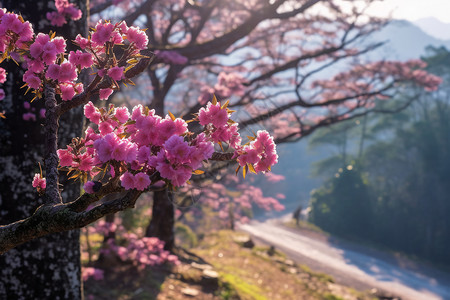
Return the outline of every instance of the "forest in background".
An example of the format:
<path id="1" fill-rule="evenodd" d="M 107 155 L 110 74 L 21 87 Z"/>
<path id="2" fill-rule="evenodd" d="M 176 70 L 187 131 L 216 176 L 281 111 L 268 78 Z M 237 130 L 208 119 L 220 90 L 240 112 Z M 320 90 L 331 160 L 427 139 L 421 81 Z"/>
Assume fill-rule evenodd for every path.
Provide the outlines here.
<path id="1" fill-rule="evenodd" d="M 450 204 L 449 200 L 450 184 L 450 118 L 450 52 L 444 47 L 436 48 L 430 47 L 422 59 L 428 63 L 428 71 L 442 77 L 444 81 L 438 91 L 431 93 L 421 93 L 410 107 L 397 114 L 367 116 L 363 118 L 346 122 L 334 127 L 321 130 L 309 141 L 312 147 L 326 146 L 335 147 L 337 154 L 317 162 L 314 167 L 315 175 L 324 178 L 324 183 L 312 192 L 310 200 L 311 209 L 310 221 L 327 231 L 341 236 L 373 243 L 436 263 L 450 265 L 448 250 L 450 246 Z M 405 94 L 398 94 L 396 98 L 401 99 Z"/>

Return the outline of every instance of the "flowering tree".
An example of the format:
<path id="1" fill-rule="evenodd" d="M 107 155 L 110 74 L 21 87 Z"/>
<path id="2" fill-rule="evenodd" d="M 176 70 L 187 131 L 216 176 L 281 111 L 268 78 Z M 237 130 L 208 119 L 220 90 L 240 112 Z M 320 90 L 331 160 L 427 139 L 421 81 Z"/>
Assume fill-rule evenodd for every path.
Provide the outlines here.
<path id="1" fill-rule="evenodd" d="M 255 129 L 259 123 L 275 131 L 277 141 L 293 141 L 310 133 L 317 128 L 379 110 L 378 102 L 395 92 L 398 87 L 414 83 L 432 90 L 440 82 L 437 78 L 421 71 L 422 62 L 381 62 L 362 64 L 357 58 L 379 45 L 375 44 L 358 47 L 359 41 L 382 25 L 383 21 L 365 16 L 362 9 L 349 7 L 335 0 L 215 1 L 153 0 L 119 1 L 91 1 L 91 17 L 96 30 L 88 41 L 79 36 L 77 42 L 81 50 L 63 58 L 62 43 L 57 37 L 32 36 L 27 53 L 17 53 L 28 58 L 29 70 L 24 79 L 34 96 L 50 99 L 55 92 L 61 100 L 47 110 L 48 115 L 64 116 L 86 104 L 85 114 L 96 126 L 82 138 L 66 142 L 59 152 L 53 141 L 49 164 L 45 163 L 46 170 L 45 194 L 54 194 L 44 199 L 60 199 L 57 178 L 54 171 L 58 160 L 55 154 L 59 154 L 63 167 L 71 170 L 73 175 L 88 182 L 84 188 L 89 191 L 72 204 L 56 204 L 47 212 L 43 206 L 39 212 L 67 214 L 67 209 L 75 209 L 76 216 L 65 229 L 81 226 L 105 213 L 115 211 L 112 207 L 132 205 L 141 190 L 152 188 L 152 183 L 161 178 L 167 185 L 176 186 L 187 180 L 187 167 L 192 168 L 196 162 L 181 155 L 183 151 L 190 151 L 206 141 L 222 141 L 237 146 L 237 127 L 231 122 L 225 121 L 225 109 L 213 102 L 201 112 L 213 93 L 221 100 L 233 96 L 227 108 L 248 112 L 240 116 L 240 126 Z M 139 80 L 152 86 L 150 109 L 138 108 L 131 113 L 120 108 L 98 109 L 88 103 L 90 95 L 107 99 L 120 82 L 128 84 L 132 77 L 145 70 L 146 77 Z M 13 124 L 25 124 L 18 135 L 10 134 L 14 141 L 8 148 L 19 148 L 30 153 L 30 149 L 21 146 L 38 144 L 43 136 L 29 133 L 39 127 L 29 120 L 39 119 L 39 107 L 44 101 L 36 101 L 31 105 L 14 102 L 15 110 L 24 113 L 7 116 L 12 107 L 6 107 L 6 120 L 14 118 Z M 148 233 L 165 239 L 168 246 L 172 242 L 173 208 L 165 191 L 156 190 L 152 220 Z M 239 163 L 244 171 L 262 169 L 274 160 L 273 155 L 266 157 L 261 150 L 272 147 L 265 133 L 258 133 L 261 139 L 241 148 Z M 133 24 L 148 28 L 149 49 L 157 55 L 151 65 L 148 53 L 137 54 L 121 49 L 110 59 L 114 46 L 124 35 L 139 48 L 142 36 L 137 29 L 128 30 Z M 78 18 L 83 1 L 77 2 L 78 8 L 64 0 L 58 0 L 47 18 L 55 25 L 64 24 L 70 18 Z M 180 133 L 185 126 L 182 119 L 162 118 L 169 106 L 175 104 L 168 99 L 184 99 L 177 103 L 175 113 L 189 117 L 196 112 L 203 136 Z M 17 198 L 33 199 L 17 172 L 25 167 L 20 161 L 10 159 L 4 163 L 10 171 L 4 183 L 24 192 Z M 174 131 L 166 140 L 151 136 L 141 137 L 137 132 L 149 124 Z M 354 62 L 350 68 L 330 80 L 317 80 L 317 75 L 344 61 Z M 126 196 L 87 211 L 87 206 L 105 194 L 128 188 Z M 90 64 L 90 58 L 95 65 L 96 74 L 92 82 L 81 85 L 76 79 L 80 70 Z M 126 22 L 96 23 L 101 16 L 111 19 L 111 12 Z M 99 171 L 113 179 L 100 187 L 95 177 Z M 34 184 L 39 191 L 44 192 L 43 176 L 38 172 Z M 2 203 L 14 193 L 9 189 L 2 189 Z M 211 159 L 228 159 L 234 154 L 212 155 Z M 20 92 L 5 89 L 7 98 Z M 36 159 L 27 161 L 28 169 L 36 165 Z M 46 6 L 42 3 L 35 7 L 33 14 Z M 72 138 L 80 135 L 68 134 L 60 138 Z M 54 124 L 48 124 L 48 131 L 55 131 Z M 138 165 L 130 157 L 135 151 Z M 121 9 L 110 9 L 111 5 L 118 5 Z M 30 48 L 37 38 L 40 44 Z M 95 57 L 97 47 L 103 50 Z M 28 216 L 33 209 L 27 209 Z M 62 221 L 66 218 L 53 218 Z"/>
<path id="2" fill-rule="evenodd" d="M 145 32 L 136 27 L 128 27 L 125 22 L 112 23 L 100 20 L 87 38 L 77 35 L 75 42 L 81 50 L 66 52 L 66 40 L 53 34 L 35 34 L 31 24 L 20 16 L 2 9 L 0 13 L 0 49 L 3 58 L 19 61 L 26 70 L 23 75 L 24 87 L 33 94 L 33 100 L 45 102 L 45 155 L 44 160 L 45 178 L 42 171 L 35 174 L 32 185 L 43 198 L 43 203 L 30 217 L 0 227 L 0 254 L 22 243 L 50 233 L 64 231 L 82 227 L 106 215 L 132 207 L 142 192 L 181 186 L 187 183 L 192 174 L 201 174 L 202 161 L 235 159 L 244 170 L 251 170 L 256 173 L 269 171 L 271 166 L 278 161 L 273 140 L 266 131 L 259 131 L 250 143 L 242 146 L 236 123 L 229 119 L 231 111 L 227 108 L 228 102 L 221 105 L 215 98 L 190 121 L 197 121 L 203 128 L 201 133 L 190 132 L 186 121 L 175 117 L 170 113 L 164 118 L 156 115 L 155 111 L 141 105 L 135 107 L 131 113 L 124 107 L 97 108 L 89 100 L 97 96 L 101 101 L 107 99 L 120 82 L 132 84 L 131 79 L 144 70 L 150 64 L 152 55 L 147 50 L 148 39 Z M 87 128 L 84 138 L 73 138 L 71 143 L 64 149 L 58 149 L 58 125 L 60 116 L 79 106 L 84 106 L 84 115 L 96 126 Z M 59 185 L 58 166 L 68 168 L 73 174 L 70 178 L 78 178 L 84 182 L 85 194 L 68 203 L 63 203 Z M 77 79 L 85 67 L 96 70 L 86 87 Z M 227 143 L 236 150 L 232 153 L 222 154 L 214 152 L 214 143 Z M 98 203 L 105 195 L 124 192 L 122 196 Z M 99 180 L 107 174 L 108 178 L 102 184 Z M 116 47 L 121 47 L 121 55 L 117 56 Z"/>
<path id="3" fill-rule="evenodd" d="M 153 88 L 148 93 L 151 107 L 162 115 L 171 106 L 177 115 L 191 116 L 215 94 L 220 99 L 231 98 L 229 107 L 237 111 L 241 127 L 250 130 L 263 126 L 273 132 L 277 142 L 291 142 L 306 136 L 318 128 L 373 112 L 386 112 L 382 102 L 394 94 L 398 88 L 414 84 L 429 89 L 435 89 L 440 79 L 423 71 L 424 64 L 420 61 L 397 62 L 393 61 L 364 62 L 363 55 L 378 47 L 380 43 L 361 43 L 366 37 L 383 26 L 386 21 L 365 15 L 365 9 L 373 0 L 353 1 L 323 0 L 291 0 L 201 1 L 179 0 L 161 1 L 155 0 L 123 1 L 91 0 L 91 16 L 93 20 L 113 16 L 130 23 L 142 24 L 146 27 L 151 49 L 156 53 L 156 59 L 142 80 Z M 173 228 L 173 208 L 166 193 L 155 193 L 153 212 L 158 212 L 158 217 L 152 219 L 147 232 L 150 236 L 159 236 L 170 246 L 174 234 L 166 228 Z M 412 97 L 392 111 L 403 108 L 411 101 Z M 112 5 L 122 9 L 111 9 Z"/>

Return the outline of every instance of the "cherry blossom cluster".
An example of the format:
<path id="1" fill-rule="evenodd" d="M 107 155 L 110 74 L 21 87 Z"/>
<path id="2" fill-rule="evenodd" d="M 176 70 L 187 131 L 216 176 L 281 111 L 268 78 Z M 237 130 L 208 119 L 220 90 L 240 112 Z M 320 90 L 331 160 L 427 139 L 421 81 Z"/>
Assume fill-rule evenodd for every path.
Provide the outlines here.
<path id="1" fill-rule="evenodd" d="M 155 237 L 139 237 L 135 234 L 131 233 L 125 233 L 121 235 L 127 242 L 126 246 L 119 246 L 114 239 L 109 239 L 107 244 L 109 248 L 100 250 L 102 254 L 108 255 L 115 254 L 124 262 L 132 262 L 137 268 L 142 269 L 146 267 L 164 264 L 164 263 L 177 264 L 179 263 L 177 256 L 173 255 L 168 251 L 164 250 L 164 242 Z"/>
<path id="2" fill-rule="evenodd" d="M 179 263 L 178 259 L 175 255 L 171 255 L 169 251 L 164 250 L 164 242 L 155 237 L 140 237 L 139 235 L 126 231 L 119 218 L 117 222 L 111 223 L 101 220 L 95 224 L 95 227 L 89 227 L 92 229 L 92 233 L 98 233 L 104 236 L 108 236 L 109 233 L 114 232 L 116 233 L 116 237 L 121 237 L 114 239 L 115 238 L 108 239 L 106 247 L 101 249 L 100 252 L 105 255 L 112 255 L 116 256 L 121 260 L 125 262 L 132 262 L 137 268 L 142 269 L 146 267 L 164 264 L 165 263 L 173 264 L 175 265 Z"/>
<path id="3" fill-rule="evenodd" d="M 438 76 L 431 74 L 425 71 L 426 63 L 420 60 L 415 59 L 404 62 L 390 61 L 381 61 L 358 65 L 346 72 L 342 72 L 330 79 L 324 80 L 316 80 L 312 82 L 311 88 L 321 90 L 320 97 L 316 102 L 324 102 L 336 99 L 343 99 L 357 95 L 361 95 L 357 100 L 362 100 L 373 99 L 368 91 L 384 87 L 374 85 L 374 79 L 378 79 L 378 83 L 395 84 L 407 81 L 411 81 L 429 91 L 436 90 L 442 81 Z M 357 102 L 350 103 L 350 108 L 357 106 Z M 377 95 L 378 100 L 382 96 Z"/>
<path id="4" fill-rule="evenodd" d="M 202 204 L 196 212 L 196 218 L 200 218 L 202 214 L 202 208 L 208 206 L 218 213 L 218 217 L 225 226 L 229 225 L 233 220 L 242 223 L 247 223 L 253 214 L 253 207 L 255 206 L 266 211 L 281 211 L 285 207 L 280 203 L 278 199 L 284 199 L 284 195 L 280 193 L 276 194 L 273 185 L 267 183 L 283 180 L 285 176 L 279 175 L 270 176 L 274 173 L 267 173 L 262 176 L 255 176 L 250 179 L 250 182 L 254 180 L 262 180 L 263 184 L 259 186 L 271 186 L 269 195 L 259 187 L 255 186 L 247 181 L 242 181 L 242 179 L 229 173 L 220 178 L 220 182 L 210 183 L 202 183 L 202 185 L 194 189 L 187 186 L 179 191 L 188 194 L 197 198 Z M 275 196 L 274 198 L 270 194 Z"/>
<path id="5" fill-rule="evenodd" d="M 40 174 L 35 174 L 35 175 L 32 182 L 32 186 L 35 187 L 40 194 L 45 190 L 46 186 L 46 179 L 41 177 L 43 176 Z"/>
<path id="6" fill-rule="evenodd" d="M 202 172 L 197 170 L 202 167 L 202 162 L 211 158 L 214 152 L 214 143 L 227 143 L 236 150 L 235 154 L 241 165 L 254 164 L 253 171 L 258 172 L 268 171 L 273 164 L 277 162 L 277 157 L 273 140 L 266 131 L 259 131 L 255 140 L 242 147 L 237 124 L 230 120 L 230 111 L 219 103 L 209 103 L 205 108 L 201 108 L 195 120 L 204 126 L 204 131 L 196 135 L 188 131 L 188 126 L 187 122 L 170 114 L 163 118 L 156 115 L 154 111 L 140 105 L 134 107 L 131 112 L 125 107 L 116 107 L 112 105 L 107 108 L 98 108 L 90 101 L 84 107 L 84 113 L 93 125 L 86 130 L 84 138 L 76 139 L 65 149 L 61 149 L 57 151 L 60 161 L 60 165 L 91 179 L 85 183 L 84 188 L 87 193 L 92 193 L 96 191 L 95 179 L 99 172 L 108 169 L 112 177 L 120 178 L 120 183 L 126 190 L 135 189 L 144 191 L 154 184 L 152 177 L 177 187 L 184 185 L 193 174 Z M 153 177 L 157 172 L 160 177 Z"/>
<path id="7" fill-rule="evenodd" d="M 81 83 L 77 83 L 78 75 L 82 69 L 94 67 L 98 70 L 97 75 L 103 77 L 108 76 L 113 82 L 110 87 L 103 87 L 99 92 L 101 99 L 105 100 L 111 95 L 114 89 L 118 89 L 118 81 L 127 81 L 124 75 L 126 68 L 135 65 L 141 57 L 139 51 L 147 47 L 148 39 L 144 31 L 136 27 L 128 27 L 125 22 L 113 24 L 100 19 L 87 39 L 78 35 L 75 41 L 81 49 L 66 54 L 66 41 L 61 37 L 57 37 L 53 34 L 39 34 L 35 36 L 30 23 L 25 21 L 16 14 L 8 13 L 3 8 L 0 12 L 0 50 L 3 54 L 3 58 L 12 57 L 17 60 L 23 60 L 26 71 L 22 77 L 28 88 L 33 89 L 37 97 L 41 99 L 44 85 L 52 85 L 63 101 L 71 101 L 74 96 L 83 92 L 84 88 Z M 55 1 L 58 11 L 74 13 L 74 6 L 65 1 Z M 125 48 L 124 54 L 119 58 L 115 57 L 113 47 L 119 45 Z M 6 77 L 0 72 L 0 83 Z"/>
<path id="8" fill-rule="evenodd" d="M 203 160 L 209 159 L 214 151 L 214 146 L 203 133 L 194 138 L 187 132 L 187 123 L 179 118 L 173 118 L 169 115 L 163 118 L 154 114 L 154 110 L 150 110 L 140 105 L 135 107 L 130 115 L 127 107 L 118 107 L 110 106 L 109 111 L 103 108 L 98 109 L 90 102 L 84 106 L 85 115 L 97 128 L 96 132 L 92 127 L 87 129 L 85 138 L 74 141 L 65 149 L 58 150 L 61 166 L 89 173 L 92 178 L 106 165 L 110 165 L 111 176 L 120 176 L 121 185 L 126 189 L 137 189 L 142 191 L 148 188 L 151 183 L 150 177 L 156 170 L 166 180 L 175 186 L 180 186 L 186 183 L 196 169 L 201 167 Z M 85 185 L 86 192 L 93 192 L 94 188 L 92 181 L 88 181 Z"/>
<path id="9" fill-rule="evenodd" d="M 256 138 L 247 145 L 243 147 L 242 153 L 238 158 L 239 165 L 242 167 L 252 165 L 256 173 L 270 171 L 271 166 L 272 166 L 278 162 L 278 156 L 276 152 L 276 146 L 272 138 L 267 131 L 257 131 Z"/>
<path id="10" fill-rule="evenodd" d="M 62 26 L 67 23 L 67 19 L 78 20 L 82 17 L 82 12 L 75 4 L 71 3 L 67 0 L 55 0 L 55 4 L 57 11 L 53 12 L 47 12 L 46 16 L 53 26 L 58 26 L 58 27 Z"/>
<path id="11" fill-rule="evenodd" d="M 229 119 L 229 115 L 233 112 L 227 108 L 227 104 L 221 106 L 219 102 L 215 104 L 209 102 L 206 107 L 200 109 L 198 116 L 199 123 L 204 126 L 206 131 L 208 132 L 213 142 L 218 143 L 224 142 L 228 143 L 231 147 L 235 149 L 239 149 L 241 145 L 242 140 L 238 132 L 238 124 Z"/>
<path id="12" fill-rule="evenodd" d="M 31 41 L 34 35 L 34 32 L 31 23 L 25 21 L 18 15 L 13 13 L 9 13 L 4 9 L 0 9 L 0 51 L 4 54 L 2 59 L 6 58 L 7 54 L 16 51 L 27 48 L 27 42 Z"/>

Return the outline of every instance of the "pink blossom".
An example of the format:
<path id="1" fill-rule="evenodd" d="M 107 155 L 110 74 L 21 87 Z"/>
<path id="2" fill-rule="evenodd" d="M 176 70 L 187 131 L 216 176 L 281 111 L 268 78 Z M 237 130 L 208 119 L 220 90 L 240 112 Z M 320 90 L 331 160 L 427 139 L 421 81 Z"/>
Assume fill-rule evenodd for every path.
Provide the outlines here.
<path id="1" fill-rule="evenodd" d="M 134 26 L 128 28 L 127 34 L 127 38 L 130 42 L 135 44 L 138 49 L 145 49 L 147 46 L 148 42 L 148 38 L 145 32 L 136 27 L 132 27 Z"/>
<path id="2" fill-rule="evenodd" d="M 121 183 L 121 184 L 126 190 L 133 189 L 135 185 L 134 181 L 134 177 L 133 174 L 129 173 L 130 172 L 126 172 L 120 177 Z"/>
<path id="3" fill-rule="evenodd" d="M 66 42 L 64 38 L 62 37 L 56 37 L 52 39 L 52 42 L 55 46 L 57 53 L 64 53 L 66 50 Z"/>
<path id="4" fill-rule="evenodd" d="M 54 52 L 43 52 L 42 56 L 42 60 L 43 60 L 45 64 L 49 65 L 55 63 L 57 58 L 57 54 L 56 51 L 52 51 Z"/>
<path id="5" fill-rule="evenodd" d="M 60 65 L 60 67 L 61 67 L 59 76 L 58 81 L 63 82 L 68 82 L 76 80 L 77 78 L 76 66 L 72 64 L 69 62 L 65 62 Z"/>
<path id="6" fill-rule="evenodd" d="M 72 85 L 68 84 L 61 84 L 60 87 L 61 93 L 61 97 L 63 101 L 67 101 L 72 100 L 72 99 L 75 95 L 75 91 Z"/>
<path id="7" fill-rule="evenodd" d="M 90 43 L 89 40 L 83 37 L 79 34 L 78 34 L 75 39 L 75 41 L 78 45 L 80 48 L 84 50 Z"/>
<path id="8" fill-rule="evenodd" d="M 101 122 L 100 124 L 99 122 L 99 127 L 98 127 L 101 134 L 104 135 L 108 134 L 112 132 L 113 132 L 114 128 L 111 124 L 112 123 L 106 122 Z"/>
<path id="9" fill-rule="evenodd" d="M 138 162 L 142 164 L 147 162 L 151 154 L 150 149 L 150 148 L 146 146 L 141 146 L 138 151 L 137 158 Z"/>
<path id="10" fill-rule="evenodd" d="M 128 109 L 125 107 L 118 107 L 120 108 L 115 108 L 115 112 L 114 116 L 119 120 L 119 122 L 123 123 L 127 122 L 130 116 Z"/>
<path id="11" fill-rule="evenodd" d="M 78 157 L 78 158 L 80 161 L 78 167 L 79 170 L 88 172 L 89 170 L 90 172 L 93 167 L 94 163 L 94 160 L 92 156 L 88 153 L 83 153 L 83 154 Z"/>
<path id="12" fill-rule="evenodd" d="M 114 25 L 110 23 L 105 23 L 104 24 L 102 20 L 99 20 L 95 28 L 96 31 L 93 33 L 91 38 L 92 42 L 100 46 L 105 44 L 106 42 L 110 40 L 111 35 L 114 29 Z"/>
<path id="13" fill-rule="evenodd" d="M 113 68 L 109 69 L 107 73 L 109 77 L 110 77 L 114 80 L 118 81 L 122 79 L 124 70 L 124 67 L 119 67 L 115 66 L 117 67 L 111 67 Z"/>
<path id="14" fill-rule="evenodd" d="M 48 68 L 46 73 L 46 77 L 50 79 L 58 80 L 59 79 L 61 67 L 57 64 L 51 64 Z"/>
<path id="15" fill-rule="evenodd" d="M 0 88 L 0 101 L 4 99 L 5 97 L 5 91 L 4 90 Z"/>
<path id="16" fill-rule="evenodd" d="M 100 89 L 99 94 L 100 100 L 107 100 L 109 97 L 113 92 L 114 91 L 110 88 L 105 88 L 107 89 Z"/>
<path id="17" fill-rule="evenodd" d="M 90 100 L 84 107 L 84 115 L 92 122 L 96 124 L 99 124 L 101 116 L 100 112 L 97 109 Z"/>
<path id="18" fill-rule="evenodd" d="M 34 177 L 32 182 L 32 186 L 38 189 L 42 189 L 42 190 L 46 188 L 46 179 L 41 177 L 41 175 L 37 173 L 36 173 Z"/>
<path id="19" fill-rule="evenodd" d="M 209 101 L 206 108 L 201 108 L 198 115 L 200 124 L 204 126 L 209 125 L 207 124 L 212 124 L 217 128 L 224 126 L 227 123 L 228 119 L 228 113 L 226 108 L 222 109 L 219 102 L 215 105 L 214 105 L 210 102 Z"/>
<path id="20" fill-rule="evenodd" d="M 151 183 L 150 179 L 148 175 L 144 173 L 139 173 L 134 176 L 134 180 L 135 188 L 138 190 L 142 191 L 146 189 L 150 184 Z"/>
<path id="21" fill-rule="evenodd" d="M 167 159 L 173 163 L 177 163 L 181 164 L 190 162 L 190 154 L 194 149 L 189 146 L 184 140 L 183 137 L 174 135 L 167 140 L 164 144 L 164 148 L 167 150 L 166 155 Z"/>
<path id="22" fill-rule="evenodd" d="M 34 89 L 39 89 L 41 84 L 41 81 L 39 77 L 38 77 L 33 73 L 29 71 L 26 71 L 23 76 L 23 81 L 27 83 L 29 87 L 30 87 Z"/>
<path id="23" fill-rule="evenodd" d="M 60 27 L 67 23 L 66 22 L 65 16 L 57 12 L 47 12 L 46 14 L 46 18 L 50 21 L 52 26 L 56 26 Z"/>
<path id="24" fill-rule="evenodd" d="M 71 166 L 73 161 L 73 157 L 71 153 L 68 150 L 60 149 L 56 151 L 60 161 L 60 166 L 64 167 L 65 166 Z"/>
<path id="25" fill-rule="evenodd" d="M 6 80 L 6 70 L 2 68 L 0 68 L 0 83 L 4 83 Z"/>
<path id="26" fill-rule="evenodd" d="M 31 57 L 35 58 L 39 58 L 39 57 L 42 53 L 43 49 L 43 45 L 37 42 L 34 42 L 30 47 L 30 51 Z"/>

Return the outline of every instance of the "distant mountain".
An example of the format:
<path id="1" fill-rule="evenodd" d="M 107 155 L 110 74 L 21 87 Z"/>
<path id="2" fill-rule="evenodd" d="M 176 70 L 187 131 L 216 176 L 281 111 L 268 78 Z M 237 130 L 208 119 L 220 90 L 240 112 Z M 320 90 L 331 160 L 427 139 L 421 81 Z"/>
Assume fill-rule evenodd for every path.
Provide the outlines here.
<path id="1" fill-rule="evenodd" d="M 387 41 L 387 44 L 380 49 L 371 54 L 372 59 L 406 60 L 410 59 L 419 58 L 426 54 L 425 50 L 427 46 L 436 46 L 434 47 L 444 46 L 450 49 L 450 40 L 445 40 L 439 39 L 428 34 L 411 22 L 403 20 L 394 20 L 382 30 L 374 34 L 370 39 L 373 41 Z"/>
<path id="2" fill-rule="evenodd" d="M 450 23 L 444 23 L 437 19 L 432 17 L 427 17 L 429 18 L 423 18 L 413 22 L 413 23 L 419 27 L 425 32 L 430 35 L 436 38 L 444 40 L 450 40 Z"/>

